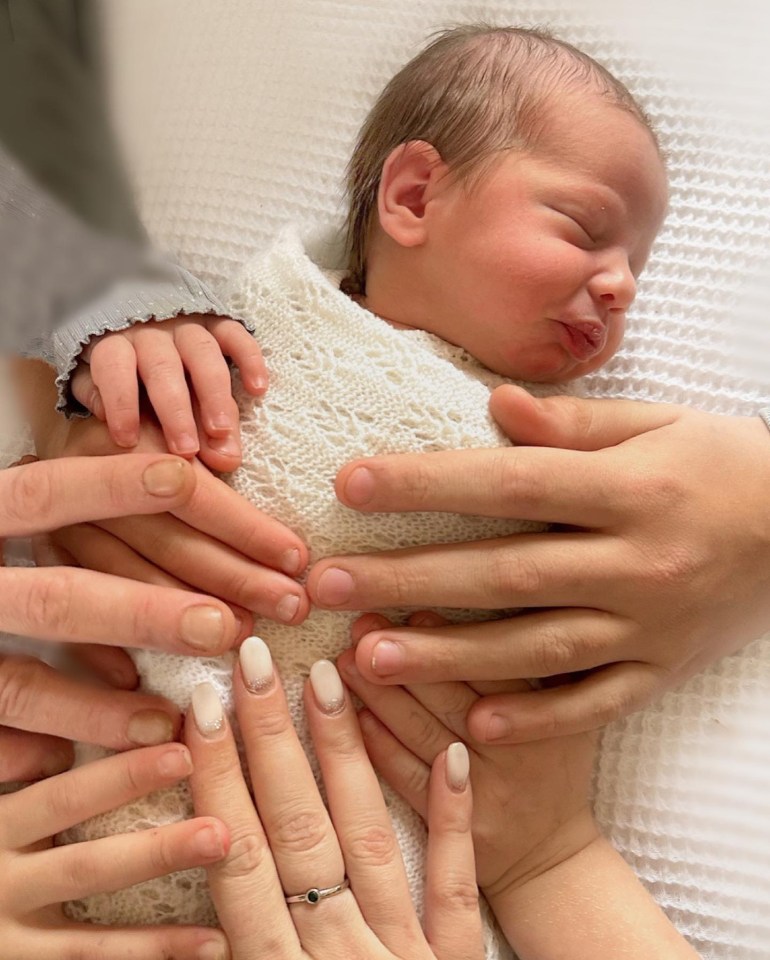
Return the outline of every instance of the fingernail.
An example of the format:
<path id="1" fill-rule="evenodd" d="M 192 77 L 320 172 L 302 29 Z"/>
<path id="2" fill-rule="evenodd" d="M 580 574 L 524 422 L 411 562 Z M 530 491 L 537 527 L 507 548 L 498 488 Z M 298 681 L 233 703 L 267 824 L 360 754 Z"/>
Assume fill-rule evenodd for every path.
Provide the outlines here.
<path id="1" fill-rule="evenodd" d="M 215 689 L 211 683 L 205 682 L 196 686 L 193 691 L 191 701 L 195 723 L 199 731 L 204 737 L 211 738 L 215 736 L 224 729 L 225 722 L 223 708 Z"/>
<path id="2" fill-rule="evenodd" d="M 246 639 L 240 647 L 239 656 L 241 669 L 245 685 L 252 693 L 261 693 L 272 687 L 274 679 L 273 665 L 270 650 L 261 638 L 253 636 Z"/>
<path id="3" fill-rule="evenodd" d="M 196 960 L 228 960 L 229 954 L 226 945 L 219 941 L 209 941 L 199 946 Z"/>
<path id="4" fill-rule="evenodd" d="M 319 579 L 316 590 L 318 602 L 335 607 L 348 601 L 352 595 L 354 584 L 352 577 L 348 572 L 338 568 L 331 568 L 323 572 Z"/>
<path id="5" fill-rule="evenodd" d="M 374 478 L 370 470 L 364 467 L 358 467 L 352 471 L 347 480 L 344 487 L 345 498 L 348 502 L 357 506 L 361 506 L 370 502 L 373 497 L 375 490 L 375 483 Z"/>
<path id="6" fill-rule="evenodd" d="M 148 493 L 155 496 L 169 497 L 178 494 L 182 489 L 185 481 L 186 465 L 178 460 L 165 459 L 152 464 L 145 469 L 142 475 L 143 486 Z"/>
<path id="7" fill-rule="evenodd" d="M 167 713 L 155 710 L 143 710 L 133 714 L 128 723 L 126 733 L 127 739 L 137 746 L 149 746 L 164 743 L 173 739 L 174 733 L 174 724 L 171 717 Z"/>
<path id="8" fill-rule="evenodd" d="M 347 657 L 341 665 L 338 661 L 338 666 L 347 676 L 354 677 L 359 677 L 360 675 L 355 662 L 355 657 L 350 657 L 348 660 Z"/>
<path id="9" fill-rule="evenodd" d="M 216 430 L 230 430 L 232 423 L 231 419 L 225 411 L 220 411 L 212 415 L 210 422 L 211 429 Z"/>
<path id="10" fill-rule="evenodd" d="M 199 449 L 199 442 L 198 438 L 190 434 L 185 433 L 178 436 L 174 439 L 173 444 L 175 451 L 182 456 L 188 456 L 197 453 Z"/>
<path id="11" fill-rule="evenodd" d="M 293 576 L 299 573 L 301 568 L 300 551 L 294 547 L 285 551 L 281 556 L 280 565 L 281 569 L 288 575 Z"/>
<path id="12" fill-rule="evenodd" d="M 193 766 L 191 756 L 187 748 L 178 746 L 163 753 L 157 760 L 157 769 L 161 776 L 171 779 L 179 779 L 187 776 L 192 772 Z"/>
<path id="13" fill-rule="evenodd" d="M 252 632 L 254 624 L 254 616 L 248 612 L 239 612 L 235 614 L 239 627 L 239 635 L 241 635 L 244 631 L 249 634 Z"/>
<path id="14" fill-rule="evenodd" d="M 454 742 L 447 748 L 445 767 L 447 784 L 452 791 L 461 792 L 465 789 L 469 778 L 470 766 L 469 754 L 466 745 L 461 742 Z"/>
<path id="15" fill-rule="evenodd" d="M 202 858 L 211 859 L 221 859 L 225 853 L 225 845 L 219 830 L 211 824 L 202 828 L 192 837 L 191 844 L 194 852 Z"/>
<path id="16" fill-rule="evenodd" d="M 379 676 L 387 676 L 395 674 L 402 670 L 405 662 L 405 654 L 401 645 L 389 640 L 382 640 L 375 645 L 371 660 L 371 670 Z"/>
<path id="17" fill-rule="evenodd" d="M 489 719 L 485 734 L 485 741 L 494 741 L 502 738 L 506 736 L 510 733 L 510 724 L 506 717 L 496 714 L 492 714 Z"/>
<path id="18" fill-rule="evenodd" d="M 334 664 L 327 660 L 319 660 L 312 665 L 310 673 L 310 682 L 317 705 L 325 714 L 334 714 L 340 712 L 343 708 L 345 703 L 344 690 L 341 680 Z"/>
<path id="19" fill-rule="evenodd" d="M 222 647 L 225 631 L 225 625 L 222 611 L 215 607 L 203 605 L 189 607 L 183 614 L 180 628 L 182 639 L 190 646 L 201 651 L 212 652 L 219 652 Z"/>
<path id="20" fill-rule="evenodd" d="M 258 375 L 253 378 L 252 382 L 253 388 L 256 392 L 262 393 L 266 391 L 268 387 L 268 379 L 262 375 Z"/>
<path id="21" fill-rule="evenodd" d="M 283 622 L 288 623 L 293 620 L 300 606 L 300 598 L 294 595 L 287 595 L 280 600 L 277 604 L 275 610 L 277 618 Z"/>
<path id="22" fill-rule="evenodd" d="M 231 435 L 223 438 L 209 438 L 208 443 L 209 447 L 213 450 L 227 456 L 239 457 L 241 453 L 241 449 L 239 441 Z"/>

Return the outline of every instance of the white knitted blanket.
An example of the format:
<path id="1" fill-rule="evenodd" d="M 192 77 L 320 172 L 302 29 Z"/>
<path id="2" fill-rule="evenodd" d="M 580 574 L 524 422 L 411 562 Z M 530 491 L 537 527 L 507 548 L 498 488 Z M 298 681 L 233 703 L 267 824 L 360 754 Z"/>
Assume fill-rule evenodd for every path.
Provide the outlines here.
<path id="1" fill-rule="evenodd" d="M 238 0 L 164 0 L 111 2 L 115 92 L 146 220 L 153 237 L 213 281 L 222 280 L 268 242 L 283 223 L 298 222 L 315 241 L 315 256 L 335 266 L 335 248 L 327 243 L 341 217 L 340 180 L 357 128 L 382 85 L 437 27 L 472 19 L 549 25 L 603 61 L 637 93 L 657 125 L 670 162 L 671 212 L 641 285 L 624 348 L 608 367 L 575 386 L 580 393 L 682 402 L 721 413 L 751 413 L 770 399 L 768 332 L 770 297 L 765 275 L 770 252 L 770 117 L 768 113 L 768 8 L 763 0 L 446 0 L 285 0 L 279 5 Z M 770 641 L 765 640 L 724 661 L 646 711 L 607 730 L 596 783 L 596 809 L 607 832 L 678 926 L 708 960 L 768 960 L 770 942 Z"/>
<path id="2" fill-rule="evenodd" d="M 576 392 L 688 403 L 718 413 L 751 413 L 770 400 L 768 365 L 770 294 L 765 273 L 770 251 L 770 117 L 768 113 L 768 15 L 764 0 L 676 0 L 521 0 L 285 0 L 279 6 L 242 0 L 131 0 L 103 0 L 111 42 L 114 94 L 145 220 L 153 237 L 207 279 L 220 282 L 265 245 L 283 223 L 298 222 L 313 239 L 315 256 L 334 266 L 336 250 L 330 239 L 340 218 L 340 177 L 358 125 L 382 84 L 439 26 L 474 19 L 553 26 L 561 35 L 601 59 L 637 93 L 657 125 L 670 162 L 672 210 L 641 285 L 623 349 L 607 368 L 576 385 Z M 768 960 L 770 942 L 770 640 L 764 639 L 731 656 L 642 713 L 609 728 L 604 737 L 596 784 L 596 810 L 608 834 L 674 921 L 708 960 Z"/>

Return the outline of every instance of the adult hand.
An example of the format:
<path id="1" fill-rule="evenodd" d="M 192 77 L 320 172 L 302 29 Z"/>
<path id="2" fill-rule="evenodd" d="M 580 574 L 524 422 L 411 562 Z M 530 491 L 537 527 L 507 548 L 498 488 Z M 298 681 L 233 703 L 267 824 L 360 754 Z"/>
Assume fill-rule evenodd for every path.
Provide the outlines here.
<path id="1" fill-rule="evenodd" d="M 76 823 L 168 786 L 189 775 L 192 765 L 189 751 L 179 744 L 147 748 L 103 759 L 0 798 L 0 939 L 5 960 L 123 960 L 127 958 L 197 960 L 225 960 L 229 953 L 221 932 L 202 927 L 181 926 L 108 928 L 67 920 L 62 911 L 61 902 L 115 890 L 178 870 L 209 864 L 226 854 L 229 840 L 224 824 L 214 818 L 196 819 L 162 827 L 54 848 L 52 837 Z"/>
<path id="2" fill-rule="evenodd" d="M 523 534 L 486 542 L 425 547 L 377 555 L 330 558 L 312 570 L 307 588 L 315 602 L 328 609 L 369 609 L 400 605 L 530 609 L 516 618 L 436 629 L 377 630 L 360 640 L 356 654 L 357 668 L 372 682 L 398 684 L 453 680 L 552 677 L 576 672 L 581 676 L 557 687 L 482 698 L 471 709 L 468 722 L 471 735 L 479 741 L 517 742 L 592 729 L 635 710 L 723 655 L 735 651 L 770 627 L 770 501 L 766 492 L 770 466 L 770 437 L 761 419 L 715 416 L 677 406 L 568 398 L 534 399 L 517 387 L 505 386 L 494 392 L 490 409 L 511 439 L 530 446 L 379 457 L 346 465 L 337 477 L 337 494 L 346 505 L 368 512 L 435 510 L 552 522 L 568 526 L 545 534 Z"/>
<path id="3" fill-rule="evenodd" d="M 405 871 L 381 790 L 366 755 L 352 704 L 331 662 L 315 663 L 305 698 L 305 707 L 325 782 L 330 812 L 326 808 L 291 722 L 284 694 L 264 644 L 255 638 L 243 644 L 234 682 L 236 709 L 244 738 L 257 812 L 245 783 L 232 733 L 212 686 L 205 683 L 195 690 L 185 736 L 196 766 L 191 782 L 197 815 L 220 816 L 231 832 L 230 852 L 220 865 L 208 868 L 212 894 L 235 960 L 335 960 L 340 957 L 365 960 L 480 960 L 484 955 L 470 832 L 471 808 L 467 750 L 458 743 L 441 752 L 433 766 L 428 805 L 429 838 L 426 899 L 426 930 L 423 934 L 409 895 Z M 351 887 L 315 904 L 301 902 L 287 906 L 283 897 L 307 891 L 309 887 L 328 889 L 342 881 L 347 871 Z"/>
<path id="4" fill-rule="evenodd" d="M 251 613 L 288 624 L 302 623 L 310 609 L 306 592 L 293 578 L 305 569 L 308 559 L 307 548 L 296 534 L 254 507 L 205 468 L 199 461 L 192 462 L 196 483 L 188 499 L 166 512 L 149 517 L 126 515 L 73 526 L 58 532 L 53 539 L 81 566 L 158 585 L 193 588 L 217 596 L 233 606 L 251 633 Z M 110 438 L 106 425 L 95 418 L 66 422 L 61 418 L 37 437 L 38 452 L 46 459 L 73 456 L 101 456 L 121 452 Z M 166 451 L 165 441 L 158 425 L 146 418 L 141 421 L 138 451 Z"/>
<path id="5" fill-rule="evenodd" d="M 224 652 L 238 642 L 248 625 L 239 623 L 225 603 L 200 594 L 138 583 L 89 571 L 66 568 L 33 569 L 0 567 L 0 631 L 61 641 L 154 648 L 197 656 Z M 61 770 L 71 762 L 71 747 L 59 738 L 35 737 L 33 733 L 52 734 L 120 749 L 163 742 L 174 737 L 181 721 L 177 707 L 162 698 L 91 685 L 63 676 L 41 662 L 28 657 L 0 656 L 0 735 L 0 780 L 29 779 Z M 76 458 L 17 466 L 0 471 L 0 538 L 27 536 L 81 520 L 156 513 L 180 507 L 194 496 L 197 475 L 189 463 L 167 455 L 127 454 L 96 459 Z"/>

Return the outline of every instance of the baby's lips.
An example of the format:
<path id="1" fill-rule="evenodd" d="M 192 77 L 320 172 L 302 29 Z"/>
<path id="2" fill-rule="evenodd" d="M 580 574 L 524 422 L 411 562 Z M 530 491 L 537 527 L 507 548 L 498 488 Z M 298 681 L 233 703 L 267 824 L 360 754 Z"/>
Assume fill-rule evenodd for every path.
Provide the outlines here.
<path id="1" fill-rule="evenodd" d="M 565 332 L 564 342 L 568 350 L 578 361 L 587 361 L 598 355 L 606 346 L 609 331 L 607 326 L 599 321 L 575 321 L 559 320 L 561 325 Z"/>

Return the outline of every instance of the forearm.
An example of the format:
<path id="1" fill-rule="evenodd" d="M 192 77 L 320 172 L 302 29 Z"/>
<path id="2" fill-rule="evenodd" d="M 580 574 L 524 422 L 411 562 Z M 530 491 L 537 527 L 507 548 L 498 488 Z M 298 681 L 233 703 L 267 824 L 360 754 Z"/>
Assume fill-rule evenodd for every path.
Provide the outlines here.
<path id="1" fill-rule="evenodd" d="M 604 837 L 598 837 L 578 853 L 522 885 L 487 898 L 507 938 L 521 960 L 594 960 L 598 957 L 610 957 L 614 960 L 647 960 L 651 957 L 664 957 L 668 960 L 697 960 L 698 954 L 679 934 L 647 892 L 626 863 Z"/>

